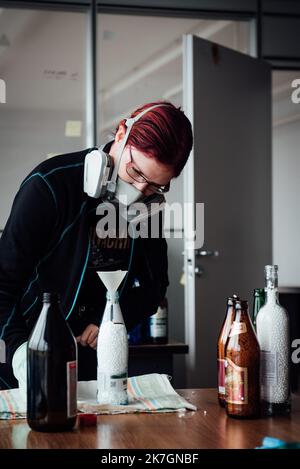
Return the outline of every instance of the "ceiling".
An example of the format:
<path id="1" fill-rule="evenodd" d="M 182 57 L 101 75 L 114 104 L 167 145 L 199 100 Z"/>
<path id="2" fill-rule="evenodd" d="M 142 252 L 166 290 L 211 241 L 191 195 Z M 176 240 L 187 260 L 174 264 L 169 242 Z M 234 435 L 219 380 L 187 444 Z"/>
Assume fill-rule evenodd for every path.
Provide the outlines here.
<path id="1" fill-rule="evenodd" d="M 167 18 L 101 14 L 98 23 L 98 93 L 100 105 L 99 114 L 101 126 L 104 130 L 111 128 L 117 120 L 127 114 L 132 108 L 148 100 L 163 98 L 172 100 L 176 104 L 181 104 L 182 78 L 182 34 L 192 33 L 246 53 L 248 52 L 249 36 L 248 23 L 217 20 L 204 20 L 185 18 Z M 88 21 L 85 13 L 55 11 L 15 9 L 0 9 L 0 77 L 6 81 L 7 93 L 7 102 L 5 110 L 46 111 L 66 111 L 84 115 L 86 97 L 87 29 Z M 274 98 L 276 102 L 287 101 L 295 73 L 279 72 L 273 75 Z"/>
<path id="2" fill-rule="evenodd" d="M 87 56 L 87 16 L 83 13 L 46 11 L 2 9 L 0 16 L 0 75 L 7 81 L 8 95 L 7 108 L 38 109 L 77 109 L 85 105 L 86 79 L 85 72 Z M 216 29 L 216 21 L 174 18 L 146 17 L 119 15 L 99 15 L 98 32 L 98 58 L 99 92 L 108 101 L 107 97 L 112 88 L 116 97 L 115 87 L 121 86 L 121 93 L 126 101 L 131 102 L 128 89 L 133 99 L 138 89 L 148 88 L 150 80 L 154 89 L 155 87 L 150 74 L 159 76 L 158 85 L 165 81 L 169 81 L 169 90 L 175 84 L 181 84 L 181 47 L 182 35 L 191 32 L 214 38 L 218 36 L 226 42 L 234 42 L 233 22 L 221 21 Z M 1 46 L 1 37 L 6 45 Z M 126 78 L 129 85 L 123 86 Z M 130 84 L 134 84 L 133 88 L 130 92 Z"/>

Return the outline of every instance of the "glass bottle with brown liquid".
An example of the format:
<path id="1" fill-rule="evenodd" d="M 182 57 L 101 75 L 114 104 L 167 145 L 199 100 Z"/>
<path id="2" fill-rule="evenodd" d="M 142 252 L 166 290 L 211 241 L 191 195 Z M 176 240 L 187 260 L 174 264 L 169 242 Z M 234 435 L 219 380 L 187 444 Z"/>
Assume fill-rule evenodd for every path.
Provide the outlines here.
<path id="1" fill-rule="evenodd" d="M 231 327 L 235 317 L 235 301 L 239 299 L 237 295 L 232 296 L 227 298 L 226 313 L 221 329 L 219 336 L 217 350 L 218 376 L 218 398 L 219 404 L 224 408 L 226 403 L 225 396 L 225 348 L 228 338 Z"/>
<path id="2" fill-rule="evenodd" d="M 43 293 L 43 307 L 39 317 L 28 341 L 27 386 L 27 420 L 29 425 L 33 430 L 46 432 L 71 430 L 76 423 L 77 409 L 76 393 L 77 385 L 77 346 L 74 336 L 63 315 L 58 294 L 54 293 Z"/>
<path id="3" fill-rule="evenodd" d="M 239 418 L 245 418 L 258 417 L 260 413 L 260 350 L 258 341 L 249 316 L 247 301 L 237 300 L 235 303 L 235 319 L 232 325 L 226 347 L 225 377 L 226 411 L 229 416 Z"/>

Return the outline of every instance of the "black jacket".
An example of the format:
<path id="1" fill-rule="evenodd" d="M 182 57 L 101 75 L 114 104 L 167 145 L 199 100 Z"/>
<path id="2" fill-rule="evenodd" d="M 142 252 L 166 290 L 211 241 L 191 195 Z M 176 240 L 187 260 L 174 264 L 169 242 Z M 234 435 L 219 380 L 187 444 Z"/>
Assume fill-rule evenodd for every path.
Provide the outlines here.
<path id="1" fill-rule="evenodd" d="M 83 331 L 87 324 L 96 321 L 77 315 L 77 300 L 85 273 L 90 249 L 88 214 L 99 204 L 99 200 L 88 197 L 83 190 L 83 180 L 84 158 L 89 149 L 80 152 L 62 155 L 44 161 L 33 170 L 23 182 L 14 200 L 11 212 L 0 241 L 0 338 L 5 341 L 7 352 L 7 362 L 10 363 L 17 347 L 27 340 L 41 310 L 41 292 L 46 291 L 56 291 L 60 294 L 63 311 L 72 329 Z M 165 239 L 143 239 L 139 238 L 135 240 L 131 267 L 120 300 L 121 307 L 128 331 L 146 317 L 155 313 L 160 300 L 164 297 L 168 283 L 167 268 L 167 245 Z M 105 301 L 99 302 L 99 321 Z M 141 285 L 137 288 L 133 288 L 136 277 Z"/>

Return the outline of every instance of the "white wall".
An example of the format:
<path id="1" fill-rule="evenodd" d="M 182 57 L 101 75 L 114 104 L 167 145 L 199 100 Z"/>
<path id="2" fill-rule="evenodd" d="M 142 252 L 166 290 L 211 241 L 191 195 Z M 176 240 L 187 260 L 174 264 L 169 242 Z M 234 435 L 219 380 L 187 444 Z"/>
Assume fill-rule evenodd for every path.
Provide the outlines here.
<path id="1" fill-rule="evenodd" d="M 279 282 L 281 286 L 300 286 L 300 119 L 296 121 L 276 126 L 273 131 L 273 243 L 273 262 L 279 265 Z"/>
<path id="2" fill-rule="evenodd" d="M 78 138 L 65 137 L 65 128 L 66 120 L 78 120 L 82 119 L 82 113 L 73 111 L 51 111 L 33 110 L 29 111 L 19 110 L 17 111 L 4 109 L 4 104 L 0 114 L 0 133 L 1 137 L 0 154 L 0 229 L 3 229 L 8 218 L 13 200 L 16 193 L 21 182 L 34 167 L 46 158 L 48 153 L 64 153 L 72 151 L 78 151 L 84 148 L 85 134 Z"/>

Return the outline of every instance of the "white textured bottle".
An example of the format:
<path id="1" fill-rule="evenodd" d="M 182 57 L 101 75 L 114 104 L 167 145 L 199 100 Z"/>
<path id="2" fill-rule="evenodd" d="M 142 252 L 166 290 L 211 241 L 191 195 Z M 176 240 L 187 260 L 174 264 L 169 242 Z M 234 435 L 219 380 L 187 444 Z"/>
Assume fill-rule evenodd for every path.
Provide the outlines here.
<path id="1" fill-rule="evenodd" d="M 124 271 L 116 271 L 114 272 L 98 272 L 99 276 L 107 288 L 107 302 L 102 321 L 100 326 L 97 345 L 97 360 L 98 364 L 97 371 L 97 400 L 99 404 L 125 405 L 128 403 L 127 388 L 128 366 L 128 343 L 127 332 L 123 317 L 119 303 L 119 297 L 117 289 L 126 272 Z"/>
<path id="2" fill-rule="evenodd" d="M 290 391 L 289 368 L 290 338 L 289 340 L 289 319 L 287 311 L 280 304 L 278 298 L 278 265 L 267 265 L 265 268 L 265 304 L 259 311 L 257 318 L 257 335 L 261 351 L 261 389 L 262 411 L 268 415 L 277 415 L 288 414 L 290 411 Z"/>

